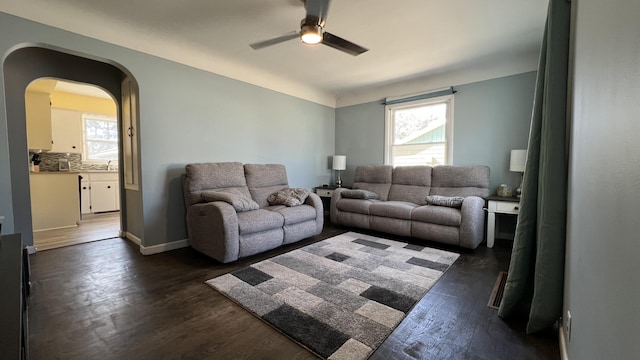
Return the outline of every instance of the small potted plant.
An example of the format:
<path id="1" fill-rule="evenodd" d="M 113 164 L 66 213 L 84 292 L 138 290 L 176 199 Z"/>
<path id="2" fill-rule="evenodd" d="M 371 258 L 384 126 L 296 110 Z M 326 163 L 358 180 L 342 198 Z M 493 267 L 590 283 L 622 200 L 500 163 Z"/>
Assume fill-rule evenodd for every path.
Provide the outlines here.
<path id="1" fill-rule="evenodd" d="M 39 172 L 39 165 L 41 161 L 40 155 L 38 153 L 34 153 L 31 159 L 32 167 L 32 172 Z"/>

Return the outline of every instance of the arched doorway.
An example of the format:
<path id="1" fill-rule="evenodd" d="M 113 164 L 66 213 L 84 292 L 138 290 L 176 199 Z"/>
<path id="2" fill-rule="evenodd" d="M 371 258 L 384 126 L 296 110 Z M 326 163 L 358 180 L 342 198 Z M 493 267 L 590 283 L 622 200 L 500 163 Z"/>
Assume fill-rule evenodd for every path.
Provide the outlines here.
<path id="1" fill-rule="evenodd" d="M 102 61 L 47 48 L 35 46 L 27 46 L 15 50 L 5 58 L 3 69 L 5 84 L 7 126 L 9 146 L 12 193 L 13 197 L 14 229 L 21 234 L 26 245 L 33 246 L 33 241 L 29 179 L 29 162 L 27 148 L 27 142 L 25 104 L 25 91 L 27 87 L 33 80 L 41 78 L 54 78 L 65 79 L 76 82 L 96 85 L 112 95 L 117 104 L 120 113 L 118 118 L 122 119 L 123 99 L 121 90 L 123 81 L 134 81 L 132 77 L 121 68 L 113 64 Z M 121 230 L 126 231 L 126 196 L 121 191 Z"/>
<path id="2" fill-rule="evenodd" d="M 30 83 L 25 94 L 28 148 L 31 161 L 30 183 L 33 238 L 35 249 L 39 251 L 112 238 L 120 236 L 120 189 L 119 144 L 118 107 L 111 95 L 94 85 L 77 83 L 55 78 L 40 78 Z"/>

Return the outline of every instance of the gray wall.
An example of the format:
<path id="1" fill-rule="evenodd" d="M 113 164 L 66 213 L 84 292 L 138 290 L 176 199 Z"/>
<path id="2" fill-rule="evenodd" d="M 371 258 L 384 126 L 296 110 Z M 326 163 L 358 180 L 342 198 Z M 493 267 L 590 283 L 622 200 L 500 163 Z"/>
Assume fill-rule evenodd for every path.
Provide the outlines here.
<path id="1" fill-rule="evenodd" d="M 133 208 L 140 209 L 137 218 L 131 211 L 127 216 L 127 221 L 136 221 L 130 226 L 137 231 L 141 229 L 143 245 L 150 246 L 187 238 L 184 222 L 184 207 L 179 177 L 188 162 L 233 161 L 264 163 L 282 163 L 287 166 L 290 185 L 312 187 L 329 181 L 327 157 L 334 153 L 335 115 L 334 109 L 289 96 L 131 50 L 8 15 L 0 12 L 0 52 L 5 60 L 7 55 L 24 44 L 35 43 L 47 44 L 98 59 L 104 59 L 120 65 L 135 77 L 139 86 L 141 182 L 142 197 L 133 204 Z M 9 137 L 8 122 L 25 121 L 6 117 L 5 88 L 0 91 L 0 214 L 6 216 L 2 229 L 3 233 L 31 231 L 23 227 L 15 228 L 15 218 L 27 216 L 24 209 L 29 205 L 24 203 L 20 214 L 14 213 L 13 202 L 28 190 L 27 149 L 9 151 Z M 24 169 L 14 170 L 10 165 L 10 157 L 25 157 Z M 24 177 L 26 182 L 19 184 L 12 183 L 12 176 Z M 4 84 L 4 73 L 0 79 Z"/>
<path id="2" fill-rule="evenodd" d="M 479 164 L 491 166 L 491 186 L 494 190 L 500 183 L 506 183 L 515 188 L 520 183 L 520 174 L 509 172 L 510 149 L 526 149 L 527 144 L 535 84 L 535 71 L 521 74 L 463 85 L 453 87 L 457 90 L 454 101 L 454 136 L 453 161 L 454 165 L 464 165 Z M 353 182 L 354 169 L 357 165 L 372 164 L 382 164 L 384 160 L 384 141 L 385 111 L 381 101 L 367 103 L 340 108 L 336 110 L 336 154 L 343 154 L 347 156 L 347 170 L 342 178 L 346 186 Z"/>
<path id="3" fill-rule="evenodd" d="M 347 165 L 347 170 L 342 173 L 343 185 L 349 185 L 353 184 L 354 172 L 356 165 L 382 164 L 384 160 L 384 150 L 385 114 L 384 107 L 380 101 L 355 105 L 336 109 L 336 121 L 335 125 L 336 131 L 335 138 L 336 154 L 346 155 Z"/>
<path id="4" fill-rule="evenodd" d="M 640 119 L 640 43 L 637 38 L 640 31 L 640 23 L 637 19 L 640 12 L 640 2 L 617 0 L 604 2 L 597 0 L 582 0 L 571 4 L 578 9 L 575 27 L 575 50 L 573 92 L 572 138 L 568 212 L 568 236 L 565 271 L 565 298 L 564 313 L 572 311 L 572 327 L 568 350 L 569 359 L 638 359 L 640 333 L 640 263 L 638 259 L 640 252 L 639 222 L 640 184 Z"/>

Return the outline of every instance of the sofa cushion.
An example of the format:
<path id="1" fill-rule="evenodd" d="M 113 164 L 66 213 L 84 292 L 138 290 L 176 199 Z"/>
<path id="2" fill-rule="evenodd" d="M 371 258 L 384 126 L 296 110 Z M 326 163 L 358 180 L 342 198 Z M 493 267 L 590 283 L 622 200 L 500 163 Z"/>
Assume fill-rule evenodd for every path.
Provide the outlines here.
<path id="1" fill-rule="evenodd" d="M 411 202 L 390 201 L 380 202 L 371 205 L 369 209 L 370 215 L 375 216 L 385 217 L 397 219 L 401 219 L 410 220 L 412 211 L 419 206 Z"/>
<path id="2" fill-rule="evenodd" d="M 425 198 L 430 192 L 432 167 L 426 166 L 399 166 L 393 169 L 392 182 L 387 200 L 402 201 L 410 202 L 421 205 L 426 205 Z"/>
<path id="3" fill-rule="evenodd" d="M 246 177 L 246 183 L 251 195 L 252 199 L 258 203 L 261 208 L 263 208 L 269 205 L 267 199 L 271 194 L 285 188 L 288 188 L 288 181 L 285 166 L 280 164 L 244 164 L 244 174 Z"/>
<path id="4" fill-rule="evenodd" d="M 379 195 L 379 199 L 385 201 L 388 199 L 388 195 L 391 184 L 364 183 L 354 183 L 353 189 L 359 189 L 369 191 L 375 193 Z"/>
<path id="5" fill-rule="evenodd" d="M 425 187 L 409 185 L 400 185 L 392 184 L 390 190 L 388 200 L 393 201 L 401 201 L 410 202 L 419 205 L 425 205 L 426 201 L 425 199 L 430 193 L 430 187 Z"/>
<path id="6" fill-rule="evenodd" d="M 428 205 L 441 206 L 451 207 L 456 208 L 461 208 L 462 204 L 464 200 L 464 197 L 449 197 L 437 195 L 431 195 L 426 197 L 426 201 Z"/>
<path id="7" fill-rule="evenodd" d="M 474 196 L 485 197 L 489 196 L 489 188 L 490 172 L 488 166 L 455 166 L 442 165 L 432 168 L 432 174 L 431 191 L 429 195 L 456 196 Z"/>
<path id="8" fill-rule="evenodd" d="M 268 196 L 267 201 L 270 205 L 284 205 L 290 207 L 302 205 L 305 201 L 311 192 L 310 190 L 303 188 L 285 188 L 273 193 Z"/>
<path id="9" fill-rule="evenodd" d="M 274 205 L 270 206 L 267 206 L 261 209 L 263 209 L 271 211 L 279 211 L 279 210 L 287 207 L 283 205 Z"/>
<path id="10" fill-rule="evenodd" d="M 309 205 L 300 205 L 302 206 L 290 207 L 282 207 L 275 211 L 281 214 L 284 218 L 284 224 L 285 226 L 299 223 L 311 220 L 315 220 L 316 216 L 316 211 L 314 207 Z"/>
<path id="11" fill-rule="evenodd" d="M 401 219 L 390 217 L 370 216 L 370 229 L 376 231 L 388 233 L 400 236 L 411 236 L 412 220 Z"/>
<path id="12" fill-rule="evenodd" d="M 342 191 L 341 194 L 343 198 L 360 199 L 379 199 L 379 195 L 376 193 L 371 191 L 360 189 L 354 189 L 352 190 L 349 189 Z"/>
<path id="13" fill-rule="evenodd" d="M 255 233 L 281 227 L 284 225 L 284 218 L 280 213 L 262 209 L 259 209 L 251 211 L 237 213 L 239 231 L 240 235 Z"/>
<path id="14" fill-rule="evenodd" d="M 389 165 L 362 165 L 357 167 L 354 178 L 354 182 L 379 183 L 386 183 L 390 184 L 392 180 L 393 167 Z"/>
<path id="15" fill-rule="evenodd" d="M 374 166 L 360 166 L 356 167 L 353 188 L 356 189 L 362 189 L 374 192 L 379 195 L 381 200 L 387 200 L 389 192 L 391 186 L 393 167 L 389 165 L 378 165 Z"/>
<path id="16" fill-rule="evenodd" d="M 421 222 L 448 226 L 459 227 L 461 223 L 462 218 L 460 209 L 440 206 L 425 205 L 414 209 L 411 215 L 412 220 Z"/>
<path id="17" fill-rule="evenodd" d="M 336 208 L 341 211 L 369 215 L 369 209 L 371 205 L 375 203 L 380 202 L 379 200 L 371 200 L 349 199 L 343 199 L 338 200 L 336 204 Z"/>
<path id="18" fill-rule="evenodd" d="M 188 206 L 202 201 L 201 191 L 218 189 L 237 188 L 247 195 L 249 194 L 242 164 L 238 162 L 226 162 L 224 163 L 194 163 L 186 165 L 183 186 L 185 201 Z"/>
<path id="19" fill-rule="evenodd" d="M 258 204 L 239 190 L 234 188 L 229 189 L 219 190 L 207 190 L 200 192 L 202 202 L 222 201 L 232 205 L 237 212 L 255 210 L 259 208 Z"/>

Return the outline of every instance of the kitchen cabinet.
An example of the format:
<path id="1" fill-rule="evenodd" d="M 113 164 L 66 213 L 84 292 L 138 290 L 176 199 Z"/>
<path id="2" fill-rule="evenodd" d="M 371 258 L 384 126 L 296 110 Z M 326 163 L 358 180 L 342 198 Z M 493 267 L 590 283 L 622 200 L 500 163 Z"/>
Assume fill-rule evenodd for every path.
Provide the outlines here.
<path id="1" fill-rule="evenodd" d="M 91 213 L 91 197 L 90 184 L 88 175 L 83 174 L 83 179 L 80 184 L 81 202 L 81 214 L 87 214 Z"/>
<path id="2" fill-rule="evenodd" d="M 114 211 L 120 210 L 120 196 L 118 174 L 117 172 L 97 172 L 93 173 L 82 173 L 83 181 L 81 181 L 81 191 L 82 195 L 81 204 L 81 210 L 82 214 Z"/>
<path id="3" fill-rule="evenodd" d="M 51 152 L 68 153 L 82 153 L 83 146 L 82 123 L 82 115 L 80 112 L 73 110 L 59 109 L 53 108 L 51 111 L 51 121 L 52 137 Z"/>
<path id="4" fill-rule="evenodd" d="M 34 91 L 25 91 L 25 112 L 27 128 L 27 141 L 29 150 L 43 150 L 47 151 L 51 150 L 52 144 L 51 102 L 50 101 L 50 95 L 46 93 Z"/>
<path id="5" fill-rule="evenodd" d="M 78 186 L 78 174 L 66 172 L 41 172 L 30 174 L 30 180 L 32 223 L 34 231 L 72 227 L 77 226 L 80 219 L 79 197 Z"/>
<path id="6" fill-rule="evenodd" d="M 91 181 L 91 206 L 92 212 L 101 212 L 117 210 L 116 203 L 117 185 L 117 181 Z"/>

